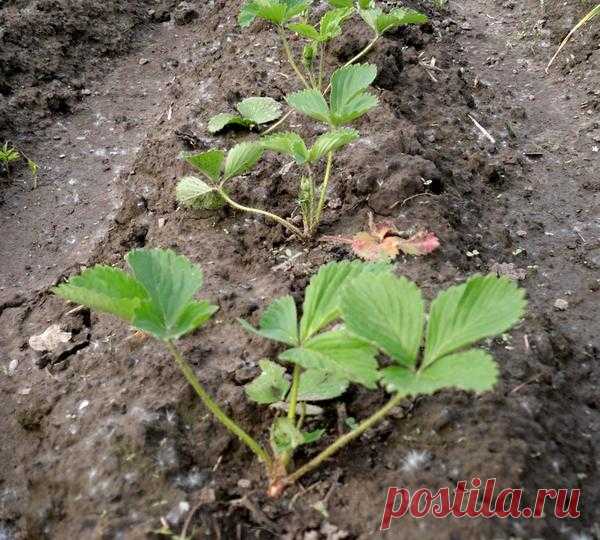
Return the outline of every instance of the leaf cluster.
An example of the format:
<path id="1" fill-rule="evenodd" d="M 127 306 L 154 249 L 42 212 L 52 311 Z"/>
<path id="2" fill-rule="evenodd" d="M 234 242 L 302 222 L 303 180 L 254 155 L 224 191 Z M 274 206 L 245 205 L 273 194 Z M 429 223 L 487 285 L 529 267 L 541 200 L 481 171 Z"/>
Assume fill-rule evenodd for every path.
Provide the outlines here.
<path id="1" fill-rule="evenodd" d="M 286 347 L 278 356 L 279 362 L 301 365 L 299 401 L 315 401 L 340 396 L 352 382 L 373 390 L 380 383 L 390 392 L 408 395 L 430 394 L 440 389 L 449 387 L 480 392 L 491 389 L 497 381 L 497 366 L 488 352 L 471 347 L 482 339 L 498 335 L 512 327 L 522 317 L 525 306 L 524 292 L 508 279 L 494 276 L 475 276 L 462 285 L 452 287 L 441 293 L 431 304 L 427 324 L 422 293 L 416 285 L 405 278 L 394 276 L 389 265 L 341 262 L 326 265 L 314 276 L 306 290 L 302 316 L 299 322 L 294 301 L 288 296 L 274 301 L 264 312 L 257 329 L 242 321 L 246 329 L 265 338 L 283 343 Z M 246 387 L 249 398 L 260 403 L 272 403 L 285 400 L 291 386 L 283 367 L 264 359 L 260 364 L 263 373 Z M 392 365 L 380 368 L 377 358 L 381 353 L 392 360 Z"/>
<path id="2" fill-rule="evenodd" d="M 194 300 L 194 296 L 202 286 L 203 280 L 202 271 L 183 256 L 176 255 L 172 250 L 152 249 L 139 249 L 129 252 L 126 258 L 130 273 L 114 267 L 97 265 L 73 277 L 69 281 L 54 288 L 53 292 L 59 296 L 76 303 L 81 304 L 101 312 L 112 314 L 129 323 L 136 328 L 163 341 L 172 341 L 200 327 L 217 311 L 218 307 L 203 301 Z"/>

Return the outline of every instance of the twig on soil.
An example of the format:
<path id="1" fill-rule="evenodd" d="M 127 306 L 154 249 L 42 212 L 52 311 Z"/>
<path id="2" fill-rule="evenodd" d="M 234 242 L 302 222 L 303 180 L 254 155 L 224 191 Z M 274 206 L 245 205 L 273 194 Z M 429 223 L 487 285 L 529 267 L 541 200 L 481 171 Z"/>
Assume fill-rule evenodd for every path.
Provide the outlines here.
<path id="1" fill-rule="evenodd" d="M 401 206 L 399 207 L 403 207 L 405 203 L 409 202 L 409 201 L 418 197 L 424 196 L 428 196 L 432 195 L 431 193 L 427 192 L 422 192 L 424 193 L 419 193 L 406 198 L 402 201 L 398 201 L 389 207 L 392 209 L 399 205 Z"/>
<path id="2" fill-rule="evenodd" d="M 493 144 L 497 143 L 496 142 L 495 138 L 472 116 L 468 114 L 469 117 L 477 128 L 481 131 L 484 136 Z"/>
<path id="3" fill-rule="evenodd" d="M 202 501 L 192 508 L 188 515 L 186 519 L 180 535 L 182 539 L 183 540 L 187 539 L 187 531 L 191 523 L 192 519 L 195 514 L 200 508 L 202 506 L 205 504 L 205 501 Z"/>
<path id="4" fill-rule="evenodd" d="M 514 389 L 509 392 L 509 394 L 512 394 L 517 392 L 526 386 L 532 383 L 537 382 L 538 382 L 540 375 L 538 374 L 532 378 L 515 387 Z"/>

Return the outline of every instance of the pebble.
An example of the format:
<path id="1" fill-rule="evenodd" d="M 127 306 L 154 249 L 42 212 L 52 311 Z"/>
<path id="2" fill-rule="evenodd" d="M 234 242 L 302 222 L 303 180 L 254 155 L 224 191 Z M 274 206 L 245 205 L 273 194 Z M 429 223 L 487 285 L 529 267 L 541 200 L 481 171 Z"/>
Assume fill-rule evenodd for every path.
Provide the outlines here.
<path id="1" fill-rule="evenodd" d="M 139 63 L 139 65 L 144 65 L 150 62 L 149 61 L 149 60 L 145 58 L 140 58 Z"/>
<path id="2" fill-rule="evenodd" d="M 568 309 L 569 305 L 568 301 L 558 298 L 554 303 L 554 308 L 559 311 L 564 311 Z"/>
<path id="3" fill-rule="evenodd" d="M 237 483 L 238 487 L 242 489 L 249 489 L 251 486 L 251 481 L 247 479 L 239 479 Z"/>

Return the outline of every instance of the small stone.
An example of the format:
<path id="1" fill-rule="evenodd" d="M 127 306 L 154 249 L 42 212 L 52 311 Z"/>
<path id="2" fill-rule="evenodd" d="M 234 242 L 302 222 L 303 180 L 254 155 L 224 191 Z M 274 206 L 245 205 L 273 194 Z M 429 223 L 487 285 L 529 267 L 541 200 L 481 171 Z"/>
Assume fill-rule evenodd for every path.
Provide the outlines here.
<path id="1" fill-rule="evenodd" d="M 165 226 L 166 220 L 166 218 L 159 218 L 158 221 L 158 228 L 161 229 Z"/>
<path id="2" fill-rule="evenodd" d="M 527 231 L 523 230 L 518 230 L 517 232 L 516 230 L 516 235 L 523 238 L 527 236 Z"/>
<path id="3" fill-rule="evenodd" d="M 140 58 L 139 63 L 139 65 L 144 65 L 149 63 L 149 60 L 145 58 Z"/>
<path id="4" fill-rule="evenodd" d="M 91 90 L 86 88 L 81 91 L 81 94 L 85 96 L 88 96 L 92 94 L 92 92 Z"/>
<path id="5" fill-rule="evenodd" d="M 568 301 L 558 298 L 554 303 L 554 308 L 559 311 L 564 311 L 568 309 L 569 305 Z"/>
<path id="6" fill-rule="evenodd" d="M 13 375 L 18 367 L 19 362 L 17 359 L 13 359 L 9 364 L 8 369 L 8 373 L 9 375 Z"/>
<path id="7" fill-rule="evenodd" d="M 251 486 L 251 481 L 247 479 L 240 479 L 237 484 L 239 488 L 244 489 L 249 489 Z"/>

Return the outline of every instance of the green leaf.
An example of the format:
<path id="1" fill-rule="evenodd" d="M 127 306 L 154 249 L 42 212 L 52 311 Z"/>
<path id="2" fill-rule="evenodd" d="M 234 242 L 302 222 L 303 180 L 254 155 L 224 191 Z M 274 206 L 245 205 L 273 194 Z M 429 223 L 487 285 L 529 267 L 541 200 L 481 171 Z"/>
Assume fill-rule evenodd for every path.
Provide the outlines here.
<path id="1" fill-rule="evenodd" d="M 342 31 L 342 23 L 351 16 L 354 10 L 351 6 L 344 8 L 327 11 L 320 20 L 320 41 L 328 41 L 340 35 Z"/>
<path id="2" fill-rule="evenodd" d="M 285 376 L 285 369 L 276 363 L 263 359 L 258 362 L 262 372 L 255 380 L 245 386 L 245 390 L 248 398 L 260 404 L 270 404 L 284 400 L 290 387 L 290 382 Z"/>
<path id="3" fill-rule="evenodd" d="M 349 385 L 349 380 L 337 376 L 332 373 L 314 369 L 307 369 L 301 373 L 298 394 L 298 401 L 316 401 L 333 399 L 340 396 L 345 392 Z"/>
<path id="4" fill-rule="evenodd" d="M 194 154 L 185 155 L 185 160 L 190 164 L 201 172 L 211 181 L 218 182 L 221 172 L 223 162 L 225 157 L 223 151 L 214 149 L 206 152 Z"/>
<path id="5" fill-rule="evenodd" d="M 251 121 L 243 118 L 238 115 L 229 113 L 221 113 L 216 115 L 210 119 L 208 125 L 208 129 L 210 133 L 216 133 L 222 130 L 229 125 L 239 125 L 244 127 L 248 127 L 252 125 Z"/>
<path id="6" fill-rule="evenodd" d="M 420 289 L 413 283 L 403 277 L 399 278 L 391 275 L 378 276 L 376 280 L 364 275 L 353 280 L 344 290 L 342 294 L 341 310 L 346 327 L 349 331 L 379 348 L 401 365 L 409 367 L 416 365 L 423 334 L 424 320 L 424 304 Z"/>
<path id="7" fill-rule="evenodd" d="M 286 100 L 291 107 L 304 114 L 312 118 L 325 123 L 329 123 L 330 119 L 329 108 L 321 92 L 315 89 L 310 90 L 305 90 L 293 93 L 286 97 Z"/>
<path id="8" fill-rule="evenodd" d="M 424 362 L 425 366 L 448 354 L 470 345 L 484 338 L 498 335 L 515 325 L 523 315 L 526 304 L 524 297 L 525 291 L 508 278 L 489 275 L 487 276 L 475 276 L 462 285 L 452 287 L 438 295 L 431 305 L 428 327 Z"/>
<path id="9" fill-rule="evenodd" d="M 455 388 L 479 393 L 490 390 L 495 386 L 498 378 L 498 367 L 491 355 L 482 350 L 473 349 L 466 351 L 446 356 L 416 373 L 408 369 L 398 366 L 389 367 L 383 370 L 383 382 L 387 385 L 388 391 L 396 391 L 407 396 L 416 396 L 422 394 L 431 394 L 438 390 L 445 388 Z"/>
<path id="10" fill-rule="evenodd" d="M 322 436 L 324 435 L 325 431 L 324 429 L 318 429 L 311 432 L 304 432 L 302 433 L 303 437 L 303 444 L 310 444 L 316 442 L 321 439 Z"/>
<path id="11" fill-rule="evenodd" d="M 248 0 L 242 7 L 239 13 L 238 18 L 238 24 L 243 28 L 250 26 L 255 19 L 258 13 L 258 7 L 257 3 L 253 0 Z"/>
<path id="12" fill-rule="evenodd" d="M 246 142 L 234 146 L 229 152 L 225 161 L 224 176 L 224 180 L 240 175 L 246 172 L 254 166 L 262 156 L 264 150 L 260 143 Z"/>
<path id="13" fill-rule="evenodd" d="M 304 13 L 310 6 L 313 2 L 313 0 L 283 0 L 287 6 L 286 17 L 286 21 L 288 21 L 295 17 Z"/>
<path id="14" fill-rule="evenodd" d="M 226 202 L 215 188 L 209 185 L 201 179 L 194 176 L 186 176 L 179 181 L 176 187 L 176 200 L 180 203 L 188 207 L 195 208 L 216 209 L 222 207 Z"/>
<path id="15" fill-rule="evenodd" d="M 148 299 L 148 295 L 142 285 L 122 270 L 107 266 L 98 265 L 86 270 L 79 275 L 70 278 L 68 282 L 62 284 L 52 289 L 53 293 L 72 302 L 86 306 L 100 312 L 112 314 L 130 323 L 133 321 L 135 309 Z"/>
<path id="16" fill-rule="evenodd" d="M 305 299 L 303 305 L 303 313 L 300 324 L 300 340 L 304 341 L 332 322 L 340 316 L 340 305 L 342 287 L 349 283 L 364 272 L 369 272 L 377 275 L 390 272 L 392 267 L 387 264 L 368 264 L 357 261 L 348 261 L 330 263 L 321 267 L 318 272 L 311 280 L 305 292 Z"/>
<path id="17" fill-rule="evenodd" d="M 39 168 L 38 164 L 32 160 L 28 158 L 25 160 L 27 161 L 27 165 L 31 173 L 34 177 L 37 175 Z"/>
<path id="18" fill-rule="evenodd" d="M 271 427 L 270 440 L 273 451 L 277 454 L 282 454 L 286 452 L 292 451 L 296 448 L 305 443 L 305 438 L 302 433 L 288 417 L 278 417 Z"/>
<path id="19" fill-rule="evenodd" d="M 388 31 L 398 28 L 400 26 L 415 24 L 422 24 L 428 21 L 428 17 L 420 12 L 411 9 L 399 8 L 392 9 L 389 13 L 385 13 L 379 8 L 372 8 L 370 9 L 363 9 L 359 10 L 361 16 L 366 23 L 379 35 L 381 35 Z"/>
<path id="20" fill-rule="evenodd" d="M 341 125 L 357 118 L 377 105 L 378 101 L 376 97 L 364 92 L 375 79 L 377 74 L 377 69 L 375 65 L 367 64 L 357 64 L 341 68 L 335 71 L 331 80 L 331 96 L 330 100 L 331 110 L 331 117 L 333 125 Z"/>
<path id="21" fill-rule="evenodd" d="M 330 5 L 336 8 L 353 8 L 354 6 L 354 0 L 327 0 Z"/>
<path id="22" fill-rule="evenodd" d="M 264 124 L 278 119 L 281 115 L 281 104 L 272 98 L 266 97 L 251 97 L 243 100 L 236 106 L 243 118 L 250 121 L 254 124 Z"/>
<path id="23" fill-rule="evenodd" d="M 307 23 L 295 23 L 287 25 L 291 31 L 300 35 L 304 37 L 318 42 L 322 41 L 320 32 L 313 26 Z"/>
<path id="24" fill-rule="evenodd" d="M 313 162 L 319 160 L 330 152 L 336 151 L 359 138 L 359 134 L 356 130 L 348 128 L 342 128 L 332 131 L 330 131 L 318 137 L 310 151 L 310 161 Z"/>
<path id="25" fill-rule="evenodd" d="M 292 346 L 296 346 L 299 342 L 298 335 L 298 324 L 296 306 L 292 297 L 288 295 L 273 301 L 263 314 L 260 320 L 258 330 L 242 319 L 238 319 L 240 323 L 246 330 L 265 338 L 285 343 Z"/>
<path id="26" fill-rule="evenodd" d="M 156 337 L 163 340 L 175 339 L 191 331 L 207 320 L 217 308 L 206 303 L 193 301 L 192 298 L 202 285 L 202 272 L 185 257 L 177 255 L 172 250 L 150 249 L 140 249 L 129 252 L 126 258 L 135 278 L 144 288 L 148 295 L 148 300 L 142 303 L 135 311 L 133 323 L 137 328 L 152 334 Z"/>
<path id="27" fill-rule="evenodd" d="M 280 3 L 273 0 L 254 0 L 258 7 L 257 12 L 257 17 L 264 19 L 277 25 L 283 24 L 286 20 L 287 7 L 285 3 Z"/>
<path id="28" fill-rule="evenodd" d="M 287 350 L 280 354 L 280 359 L 292 362 L 300 365 L 306 369 L 312 369 L 329 372 L 339 378 L 361 384 L 368 388 L 375 388 L 380 377 L 376 357 L 377 351 L 375 347 L 343 330 L 333 330 L 314 337 L 307 341 L 300 347 Z"/>
<path id="29" fill-rule="evenodd" d="M 308 160 L 309 154 L 304 141 L 298 134 L 291 132 L 286 132 L 282 133 L 278 133 L 261 138 L 261 143 L 266 150 L 270 150 L 282 153 L 291 156 L 300 166 Z"/>

